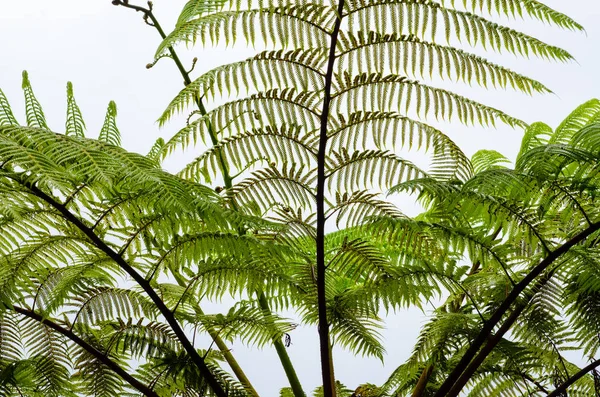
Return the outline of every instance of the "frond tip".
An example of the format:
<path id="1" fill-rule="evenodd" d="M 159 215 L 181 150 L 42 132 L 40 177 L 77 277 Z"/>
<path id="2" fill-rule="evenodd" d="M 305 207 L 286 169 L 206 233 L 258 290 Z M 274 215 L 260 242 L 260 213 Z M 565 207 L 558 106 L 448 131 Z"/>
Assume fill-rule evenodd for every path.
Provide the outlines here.
<path id="1" fill-rule="evenodd" d="M 67 82 L 67 114 L 65 130 L 65 135 L 71 135 L 79 137 L 83 137 L 85 130 L 85 123 L 82 116 L 81 111 L 76 102 L 73 92 L 73 86 L 71 82 Z"/>
<path id="2" fill-rule="evenodd" d="M 49 130 L 48 126 L 46 122 L 45 116 L 41 106 L 39 102 L 35 96 L 32 88 L 29 79 L 27 71 L 23 71 L 22 76 L 22 87 L 25 97 L 25 101 L 27 124 L 29 126 Z"/>
<path id="3" fill-rule="evenodd" d="M 107 110 L 104 122 L 98 138 L 100 141 L 108 143 L 117 146 L 121 146 L 121 137 L 120 132 L 116 125 L 117 109 L 116 103 L 114 101 L 110 101 Z"/>

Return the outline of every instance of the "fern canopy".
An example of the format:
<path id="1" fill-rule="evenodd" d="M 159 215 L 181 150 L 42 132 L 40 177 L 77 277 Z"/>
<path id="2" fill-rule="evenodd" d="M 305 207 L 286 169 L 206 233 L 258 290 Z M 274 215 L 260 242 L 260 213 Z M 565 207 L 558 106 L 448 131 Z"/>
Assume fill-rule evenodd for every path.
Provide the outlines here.
<path id="1" fill-rule="evenodd" d="M 596 386 L 593 378 L 563 356 L 576 343 L 586 358 L 598 355 L 598 248 L 600 224 L 597 202 L 600 149 L 600 102 L 593 100 L 581 105 L 555 130 L 542 123 L 528 124 L 494 107 L 454 92 L 454 84 L 478 85 L 489 89 L 511 89 L 528 95 L 551 92 L 543 83 L 480 56 L 482 50 L 563 62 L 573 59 L 568 52 L 509 26 L 514 19 L 525 17 L 569 30 L 583 30 L 573 19 L 535 0 L 438 2 L 417 0 L 263 1 L 191 0 L 186 3 L 172 32 L 165 35 L 152 10 L 118 0 L 112 3 L 139 11 L 163 38 L 151 67 L 162 58 L 173 58 L 186 84 L 157 120 L 162 126 L 179 113 L 189 113 L 188 123 L 170 138 L 157 140 L 145 157 L 122 149 L 116 103 L 110 102 L 97 139 L 90 139 L 71 84 L 67 84 L 67 112 L 64 134 L 51 131 L 25 71 L 23 77 L 27 121 L 20 125 L 0 90 L 0 391 L 6 395 L 89 396 L 139 395 L 156 396 L 259 396 L 227 347 L 235 339 L 248 346 L 275 347 L 290 384 L 280 396 L 306 396 L 284 346 L 297 325 L 318 327 L 323 381 L 313 396 L 427 396 L 548 394 L 567 385 L 576 395 L 590 395 Z M 350 389 L 334 378 L 332 347 L 343 347 L 358 356 L 386 357 L 382 314 L 413 306 L 423 309 L 432 298 L 445 300 L 423 327 L 410 358 L 398 367 L 382 386 L 359 382 Z M 440 121 L 492 127 L 500 123 L 526 131 L 515 165 L 497 151 L 483 149 L 469 158 L 442 129 Z M 258 45 L 255 55 L 192 77 L 176 54 L 178 45 Z M 424 210 L 417 217 L 406 216 L 389 195 L 415 193 Z M 175 175 L 161 169 L 163 160 L 184 150 L 195 150 L 195 158 Z M 222 313 L 204 313 L 205 301 L 236 300 Z M 408 150 L 429 155 L 429 166 L 408 161 Z M 205 333 L 213 340 L 209 346 L 197 347 L 196 336 Z M 505 27 L 493 21 L 498 15 L 509 21 Z M 280 314 L 291 310 L 298 318 L 288 320 Z"/>

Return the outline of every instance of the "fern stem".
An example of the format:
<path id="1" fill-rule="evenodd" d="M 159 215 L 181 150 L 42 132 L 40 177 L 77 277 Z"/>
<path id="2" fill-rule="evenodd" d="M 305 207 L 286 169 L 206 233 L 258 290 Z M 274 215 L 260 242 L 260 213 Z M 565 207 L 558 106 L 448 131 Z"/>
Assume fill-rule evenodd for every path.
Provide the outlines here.
<path id="1" fill-rule="evenodd" d="M 228 192 L 232 185 L 232 178 L 229 172 L 229 168 L 226 160 L 221 150 L 217 150 L 217 155 L 225 187 Z M 184 80 L 184 84 L 187 86 L 192 82 L 188 72 L 183 65 L 178 55 L 172 46 L 168 46 L 168 50 L 170 55 L 177 67 Z M 146 14 L 161 37 L 164 40 L 167 36 L 150 8 L 146 13 Z M 209 119 L 206 123 L 209 137 L 213 146 L 218 146 L 219 141 L 216 133 Z M 206 115 L 207 111 L 201 99 L 197 97 L 194 100 L 202 115 Z"/>
<path id="2" fill-rule="evenodd" d="M 69 330 L 33 311 L 19 307 L 13 305 L 12 309 L 16 312 L 40 323 L 48 327 L 67 338 L 79 346 L 113 371 L 125 381 L 144 395 L 148 397 L 159 397 L 157 393 L 147 386 L 139 381 L 116 363 L 110 359 L 108 355 L 103 353 L 79 337 L 73 332 Z"/>
<path id="3" fill-rule="evenodd" d="M 320 122 L 320 128 L 319 145 L 317 161 L 317 182 L 316 205 L 317 209 L 316 240 L 317 293 L 318 319 L 318 330 L 320 342 L 320 351 L 323 385 L 324 397 L 336 397 L 335 380 L 329 331 L 329 324 L 327 318 L 326 279 L 325 250 L 325 226 L 326 222 L 325 199 L 325 184 L 327 177 L 325 168 L 327 159 L 328 125 L 329 115 L 332 96 L 331 92 L 334 68 L 336 59 L 336 48 L 344 10 L 344 0 L 339 0 L 336 17 L 331 35 L 327 70 L 325 80 L 323 104 Z"/>
<path id="4" fill-rule="evenodd" d="M 410 397 L 420 397 L 424 394 L 427 385 L 435 367 L 435 363 L 431 363 L 426 365 L 422 372 L 416 385 Z M 456 313 L 460 311 L 461 306 L 467 296 L 465 289 L 464 292 L 458 296 L 455 300 L 450 303 L 450 307 L 451 311 Z M 472 265 L 470 270 L 466 277 L 471 276 L 478 272 L 481 267 L 481 261 L 475 261 Z M 496 238 L 500 231 L 500 228 L 493 234 L 494 238 Z M 472 303 L 475 307 L 476 303 L 473 299 L 471 299 Z"/>
<path id="5" fill-rule="evenodd" d="M 254 388 L 247 376 L 235 358 L 232 354 L 230 349 L 219 335 L 219 332 L 217 331 L 211 326 L 204 324 L 207 331 L 213 342 L 219 349 L 228 364 L 240 382 L 251 396 L 260 397 Z M 177 309 L 178 305 L 182 302 L 183 298 L 191 286 L 186 284 L 185 280 L 181 277 L 175 275 L 175 278 L 179 286 L 186 288 L 182 296 L 182 297 L 173 310 L 174 313 Z M 205 314 L 199 304 L 194 305 L 194 310 L 198 316 L 204 316 Z M 194 330 L 194 339 L 197 333 Z M 207 350 L 207 355 L 210 350 L 210 346 Z M 194 344 L 194 340 L 192 340 L 192 344 Z"/>
<path id="6" fill-rule="evenodd" d="M 430 378 L 433 372 L 435 365 L 434 363 L 427 365 L 424 369 L 412 394 L 411 397 L 421 397 L 425 391 Z M 455 298 L 449 305 L 451 311 L 455 313 L 459 312 L 466 297 L 469 297 L 473 305 L 476 309 L 483 321 L 485 321 L 477 308 L 475 300 L 470 297 L 463 288 L 464 292 Z M 474 261 L 467 275 L 467 277 L 473 276 L 474 274 L 478 273 L 481 268 L 481 261 Z M 495 240 L 502 230 L 499 226 L 492 235 L 492 240 Z M 502 267 L 509 278 L 511 278 L 505 266 L 501 264 Z"/>
<path id="7" fill-rule="evenodd" d="M 295 397 L 306 397 L 294 367 L 285 347 L 280 339 L 274 338 L 273 341 L 274 346 L 292 389 Z M 213 329 L 209 328 L 207 330 L 223 354 L 226 360 L 240 381 L 254 396 L 258 396 L 258 394 L 245 374 L 239 364 L 235 359 L 223 341 Z M 230 192 L 233 186 L 233 178 L 230 174 L 226 159 L 220 149 L 217 154 L 226 192 Z M 184 80 L 185 85 L 189 85 L 191 81 L 188 71 L 184 68 L 175 50 L 170 46 L 168 50 L 178 69 Z M 219 142 L 213 127 L 209 120 L 206 120 L 208 133 L 213 147 L 218 146 Z M 268 315 L 272 315 L 265 295 L 262 292 L 259 296 L 259 304 L 264 313 Z M 155 16 L 150 11 L 149 16 L 164 41 L 166 36 Z M 207 111 L 201 99 L 195 98 L 196 104 L 202 116 L 206 115 Z M 234 209 L 238 209 L 232 199 L 231 204 Z"/>
<path id="8" fill-rule="evenodd" d="M 524 290 L 544 271 L 561 256 L 566 253 L 574 246 L 578 244 L 600 229 L 600 221 L 592 224 L 566 242 L 558 248 L 552 251 L 521 280 L 511 291 L 505 299 L 484 325 L 479 333 L 462 357 L 457 365 L 440 387 L 434 397 L 454 397 L 460 392 L 472 374 L 473 368 L 470 364 L 477 358 L 479 359 L 483 354 L 477 355 L 481 347 L 488 339 L 492 332 Z M 519 312 L 519 307 L 513 313 Z"/>
<path id="9" fill-rule="evenodd" d="M 209 386 L 217 397 L 228 397 L 226 393 L 217 379 L 193 346 L 171 310 L 166 305 L 148 281 L 141 275 L 120 255 L 109 246 L 89 227 L 80 219 L 67 208 L 55 199 L 42 191 L 37 186 L 17 178 L 12 178 L 17 182 L 26 187 L 36 196 L 48 204 L 57 211 L 69 222 L 82 232 L 97 248 L 103 252 L 130 276 L 144 291 L 156 306 L 171 328 L 177 337 L 182 346 L 189 356 L 191 360 L 197 367 Z"/>
<path id="10" fill-rule="evenodd" d="M 410 397 L 421 397 L 425 391 L 430 377 L 433 372 L 434 368 L 434 364 L 427 364 L 423 370 L 413 391 Z"/>
<path id="11" fill-rule="evenodd" d="M 225 343 L 216 330 L 212 327 L 207 327 L 207 331 L 214 342 L 231 368 L 233 372 L 249 394 L 252 396 L 258 397 L 259 395 L 255 389 L 247 376 L 231 352 L 231 350 Z M 204 313 L 200 307 L 196 306 L 197 314 L 204 315 Z"/>
<path id="12" fill-rule="evenodd" d="M 600 358 L 582 369 L 572 376 L 565 382 L 551 393 L 547 397 L 558 397 L 564 394 L 571 385 L 591 371 L 600 366 Z"/>
<path id="13" fill-rule="evenodd" d="M 448 393 L 449 396 L 457 396 L 482 363 L 502 339 L 504 335 L 508 332 L 525 309 L 533 297 L 533 293 L 531 296 L 525 301 L 517 305 L 517 306 L 500 327 L 497 332 L 489 336 L 486 343 L 473 359 L 460 377 Z M 556 268 L 552 270 L 542 278 L 538 280 L 536 284 L 533 288 L 534 291 L 538 290 L 539 291 L 552 277 Z"/>
<path id="14" fill-rule="evenodd" d="M 295 397 L 303 397 L 307 395 L 304 392 L 294 367 L 288 354 L 285 346 L 279 337 L 273 338 L 273 343 L 289 382 Z M 268 302 L 264 293 L 260 293 L 259 298 L 259 305 L 265 316 L 266 319 L 272 314 Z"/>
<path id="15" fill-rule="evenodd" d="M 238 379 L 253 396 L 258 397 L 258 394 L 238 363 L 222 339 L 215 330 L 207 326 L 207 330 L 215 343 L 223 354 L 227 362 L 234 372 Z M 286 349 L 281 340 L 274 338 L 273 343 L 281 363 L 283 367 L 295 397 L 302 397 L 306 396 L 299 381 L 295 370 Z M 217 150 L 217 155 L 219 163 L 219 167 L 221 171 L 226 192 L 230 192 L 233 186 L 233 178 L 229 172 L 229 168 L 226 160 L 221 150 Z M 172 46 L 168 46 L 168 50 L 171 57 L 175 63 L 183 79 L 186 86 L 192 82 L 188 72 L 183 65 L 177 53 Z M 137 6 L 136 11 L 142 11 L 152 22 L 153 27 L 157 30 L 163 40 L 167 37 L 159 22 L 153 13 L 151 9 L 144 9 Z M 211 123 L 208 119 L 206 122 L 209 136 L 213 147 L 218 146 L 219 143 L 217 135 Z M 207 111 L 201 99 L 196 96 L 195 101 L 201 115 L 206 115 Z M 264 307 L 261 303 L 261 309 L 266 313 L 271 314 L 268 304 Z M 262 292 L 259 297 L 259 302 L 263 301 L 267 302 L 265 295 Z M 230 202 L 233 209 L 237 209 L 235 203 L 232 199 Z"/>
<path id="16" fill-rule="evenodd" d="M 155 28 L 163 40 L 167 38 L 167 36 L 159 22 L 152 11 L 151 2 L 148 2 L 150 8 L 147 8 L 136 6 L 120 0 L 114 0 L 112 4 L 132 9 L 138 12 L 142 12 L 144 14 L 144 18 L 149 25 Z M 184 80 L 184 85 L 188 85 L 192 82 L 188 72 L 185 68 L 173 47 L 169 45 L 168 49 L 170 57 L 172 58 Z M 220 149 L 217 153 L 219 163 L 223 176 L 225 186 L 231 186 L 232 180 L 229 171 L 227 163 Z M 208 129 L 208 133 L 214 147 L 218 145 L 218 139 L 216 133 L 209 120 L 207 120 L 206 122 Z M 207 112 L 201 99 L 197 97 L 194 100 L 201 114 L 205 115 Z M 148 23 L 147 19 L 150 19 L 151 23 Z"/>

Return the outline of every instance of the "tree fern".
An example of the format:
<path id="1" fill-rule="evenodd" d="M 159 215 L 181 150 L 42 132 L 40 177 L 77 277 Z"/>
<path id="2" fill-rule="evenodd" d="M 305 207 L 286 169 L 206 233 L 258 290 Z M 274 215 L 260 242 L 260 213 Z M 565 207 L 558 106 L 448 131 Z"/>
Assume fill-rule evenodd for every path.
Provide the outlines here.
<path id="1" fill-rule="evenodd" d="M 49 327 L 74 349 L 74 384 L 97 395 L 128 394 L 135 389 L 147 395 L 257 395 L 244 374 L 237 369 L 218 333 L 256 345 L 274 344 L 296 397 L 304 395 L 280 338 L 295 326 L 270 310 L 296 309 L 305 324 L 318 325 L 323 383 L 317 396 L 423 393 L 456 396 L 465 386 L 474 394 L 512 395 L 536 384 L 529 380 L 541 375 L 544 385 L 567 385 L 576 367 L 563 361 L 560 351 L 570 339 L 564 330 L 567 322 L 581 329 L 579 336 L 590 335 L 594 328 L 560 316 L 555 306 L 565 303 L 566 312 L 594 320 L 594 289 L 567 275 L 595 264 L 594 247 L 598 226 L 594 194 L 597 184 L 597 130 L 581 128 L 597 118 L 596 102 L 585 105 L 555 132 L 539 123 L 528 130 L 514 171 L 503 166 L 505 160 L 498 152 L 480 152 L 470 160 L 447 135 L 427 123 L 440 120 L 491 126 L 500 123 L 523 128 L 527 124 L 497 109 L 433 84 L 434 77 L 494 88 L 510 87 L 527 94 L 550 91 L 543 84 L 467 51 L 468 46 L 560 61 L 572 59 L 568 52 L 487 18 L 495 13 L 511 18 L 525 16 L 577 31 L 582 27 L 566 16 L 534 0 L 441 2 L 346 0 L 335 3 L 188 1 L 171 35 L 165 35 L 152 10 L 118 0 L 112 3 L 138 11 L 164 37 L 153 62 L 170 56 L 187 84 L 159 118 L 160 125 L 194 104 L 187 125 L 167 141 L 158 141 L 146 157 L 121 150 L 115 103 L 110 103 L 98 141 L 84 139 L 81 115 L 69 90 L 66 136 L 49 132 L 41 109 L 24 74 L 28 128 L 17 126 L 4 97 L 0 95 L 0 155 L 2 162 L 2 282 L 3 315 L 17 313 L 40 327 Z M 450 296 L 424 330 L 412 358 L 381 389 L 362 384 L 353 393 L 335 380 L 331 350 L 338 344 L 356 353 L 383 357 L 379 312 L 417 304 L 445 292 Z M 173 47 L 179 43 L 234 44 L 240 40 L 268 48 L 247 60 L 217 68 L 192 81 Z M 213 145 L 180 172 L 181 179 L 160 169 L 161 159 L 203 141 Z M 412 220 L 380 195 L 397 192 L 417 192 L 427 212 Z M 200 306 L 202 298 L 220 299 L 226 293 L 249 298 L 225 315 L 204 314 Z M 198 350 L 187 334 L 206 330 L 221 352 Z M 431 153 L 431 166 L 420 168 L 403 157 L 401 150 L 423 149 Z M 18 339 L 11 335 L 14 350 L 9 372 L 29 359 L 18 356 Z M 118 277 L 134 280 L 138 289 L 116 288 Z M 221 357 L 231 365 L 239 382 L 217 366 Z M 143 364 L 129 371 L 127 361 L 145 355 Z M 206 109 L 204 101 L 226 96 L 225 102 Z M 89 274 L 95 283 L 75 282 L 75 274 Z M 325 224 L 334 218 L 340 230 L 329 232 Z M 574 390 L 590 390 L 587 376 Z M 225 186 L 202 186 L 216 179 Z M 561 374 L 556 364 L 571 369 Z"/>
<path id="2" fill-rule="evenodd" d="M 592 138 L 580 147 L 575 137 L 585 131 L 597 131 L 593 108 L 594 100 L 579 107 L 555 132 L 542 124 L 534 124 L 525 134 L 515 170 L 499 165 L 507 160 L 497 152 L 483 151 L 473 156 L 473 166 L 478 173 L 463 183 L 454 182 L 445 188 L 435 181 L 427 180 L 397 187 L 419 192 L 429 209 L 423 216 L 439 224 L 442 219 L 452 219 L 453 224 L 464 225 L 464 221 L 471 225 L 455 237 L 482 240 L 481 232 L 493 234 L 487 239 L 485 251 L 474 250 L 470 242 L 454 243 L 473 264 L 471 271 L 461 283 L 465 289 L 450 296 L 438 312 L 466 312 L 482 315 L 481 323 L 471 327 L 471 333 L 463 336 L 464 328 L 451 332 L 453 338 L 442 344 L 446 350 L 442 356 L 429 346 L 420 360 L 402 367 L 389 380 L 389 388 L 396 387 L 399 394 L 412 388 L 421 396 L 431 392 L 438 396 L 457 395 L 464 386 L 470 394 L 519 395 L 526 392 L 551 394 L 553 389 L 563 384 L 572 387 L 575 394 L 589 395 L 591 388 L 590 377 L 567 381 L 579 369 L 564 358 L 563 352 L 570 349 L 577 337 L 591 330 L 573 317 L 573 321 L 563 317 L 576 294 L 586 300 L 580 281 L 575 281 L 572 275 L 589 266 L 595 267 L 594 253 L 599 225 L 597 212 L 591 203 L 590 189 L 595 190 L 595 176 L 589 173 L 596 165 L 597 149 L 591 149 Z M 565 126 L 576 121 L 581 123 L 565 134 Z M 446 205 L 458 209 L 455 219 Z M 428 337 L 433 334 L 426 326 L 421 334 Z M 576 283 L 567 295 L 564 288 L 572 282 Z M 484 196 L 472 196 L 473 188 Z M 419 379 L 415 374 L 414 367 L 419 368 Z M 564 139 L 563 144 L 553 143 L 558 139 Z M 586 179 L 584 185 L 579 185 L 580 178 Z M 481 335 L 491 338 L 484 342 Z"/>
<path id="3" fill-rule="evenodd" d="M 206 255 L 206 242 L 221 238 L 226 244 L 228 231 L 242 227 L 270 227 L 268 222 L 239 214 L 224 217 L 222 200 L 209 188 L 174 177 L 159 169 L 155 160 L 127 152 L 116 146 L 75 135 L 71 137 L 36 128 L 2 125 L 0 144 L 3 161 L 1 191 L 4 198 L 1 217 L 3 262 L 0 272 L 2 287 L 2 325 L 15 313 L 21 314 L 20 325 L 7 332 L 2 327 L 1 340 L 10 344 L 1 348 L 2 355 L 7 357 L 0 368 L 8 370 L 6 387 L 18 387 L 13 375 L 16 368 L 31 369 L 21 385 L 36 385 L 32 392 L 48 395 L 64 395 L 69 392 L 101 395 L 129 393 L 133 388 L 151 397 L 157 394 L 127 372 L 126 361 L 145 352 L 146 365 L 153 366 L 182 343 L 200 365 L 202 391 L 209 385 L 217 392 L 232 381 L 218 370 L 212 363 L 209 369 L 183 332 L 180 323 L 194 324 L 197 320 L 190 316 L 189 304 L 196 302 L 190 295 L 181 297 L 153 279 L 154 273 L 179 272 L 181 267 L 166 256 L 170 252 L 195 263 Z M 260 256 L 260 245 L 247 236 L 245 246 L 227 245 L 244 256 L 252 252 Z M 126 273 L 142 287 L 140 291 L 114 287 Z M 170 210 L 179 206 L 183 213 L 195 214 L 181 225 Z M 108 129 L 104 139 L 118 139 L 114 129 Z M 115 112 L 109 109 L 108 126 L 113 128 Z M 147 323 L 147 319 L 155 320 L 161 313 L 164 323 Z M 65 343 L 79 352 L 66 354 Z M 164 335 L 170 334 L 171 343 L 166 350 Z M 146 334 L 131 331 L 134 323 Z M 69 114 L 76 118 L 78 114 L 72 106 Z M 176 309 L 183 298 L 186 308 Z M 34 372 L 45 378 L 35 381 Z"/>
<path id="4" fill-rule="evenodd" d="M 431 177 L 469 179 L 473 171 L 471 164 L 451 140 L 438 130 L 414 118 L 439 119 L 490 125 L 501 122 L 520 127 L 526 124 L 494 108 L 417 80 L 439 77 L 493 87 L 509 87 L 528 93 L 549 91 L 542 84 L 455 46 L 456 39 L 472 46 L 481 45 L 495 51 L 564 61 L 572 58 L 567 52 L 516 30 L 493 23 L 483 16 L 484 4 L 471 4 L 473 12 L 463 11 L 451 4 L 411 1 L 383 2 L 361 0 L 334 4 L 262 2 L 258 4 L 233 2 L 213 14 L 185 15 L 159 47 L 156 57 L 172 52 L 177 43 L 234 43 L 239 39 L 268 49 L 246 60 L 211 70 L 188 84 L 170 104 L 158 121 L 162 123 L 201 99 L 234 94 L 239 98 L 205 111 L 202 104 L 200 117 L 166 143 L 163 154 L 192 146 L 209 136 L 215 146 L 186 167 L 180 175 L 195 180 L 208 180 L 220 172 L 226 181 L 226 195 L 239 210 L 258 206 L 261 212 L 289 225 L 297 223 L 296 237 L 286 239 L 314 272 L 306 312 L 318 313 L 325 396 L 335 395 L 330 355 L 329 323 L 334 335 L 343 328 L 343 318 L 328 321 L 328 291 L 347 277 L 361 281 L 360 273 L 375 277 L 367 266 L 359 266 L 358 251 L 331 263 L 327 260 L 325 225 L 327 218 L 337 212 L 336 223 L 340 226 L 362 224 L 366 216 L 383 215 L 399 216 L 400 212 L 377 198 L 378 193 L 402 182 L 431 176 L 393 152 L 399 136 L 406 148 L 433 147 Z M 507 15 L 524 14 L 570 29 L 580 29 L 575 22 L 545 5 L 496 3 L 493 11 Z M 513 204 L 501 202 L 493 208 L 501 219 L 501 212 L 525 219 Z M 312 222 L 293 221 L 289 215 L 311 212 Z M 235 183 L 229 182 L 238 175 L 244 179 Z M 393 127 L 393 140 L 385 133 Z M 536 223 L 524 222 L 534 231 Z M 364 236 L 355 243 L 366 244 Z M 358 340 L 349 346 L 362 346 Z M 486 10 L 492 11 L 491 1 Z"/>

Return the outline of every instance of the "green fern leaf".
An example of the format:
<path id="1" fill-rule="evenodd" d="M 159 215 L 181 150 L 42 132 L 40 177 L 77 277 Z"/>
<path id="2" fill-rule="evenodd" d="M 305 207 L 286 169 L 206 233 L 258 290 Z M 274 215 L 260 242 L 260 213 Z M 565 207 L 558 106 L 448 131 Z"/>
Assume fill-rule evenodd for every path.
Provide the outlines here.
<path id="1" fill-rule="evenodd" d="M 0 89 L 0 125 L 12 125 L 14 126 L 19 124 L 13 115 L 10 105 L 4 93 Z"/>
<path id="2" fill-rule="evenodd" d="M 111 101 L 108 106 L 104 122 L 98 138 L 100 141 L 108 143 L 115 146 L 121 146 L 121 136 L 116 124 L 117 108 L 115 102 Z"/>
<path id="3" fill-rule="evenodd" d="M 27 125 L 31 127 L 34 127 L 48 130 L 49 129 L 41 106 L 34 94 L 29 79 L 27 71 L 23 71 L 22 78 L 23 76 L 22 87 L 24 92 L 25 98 Z"/>
<path id="4" fill-rule="evenodd" d="M 78 137 L 83 137 L 85 129 L 85 123 L 82 116 L 81 112 L 75 100 L 73 92 L 73 87 L 71 82 L 67 82 L 67 117 L 65 131 L 65 135 L 72 135 Z"/>

